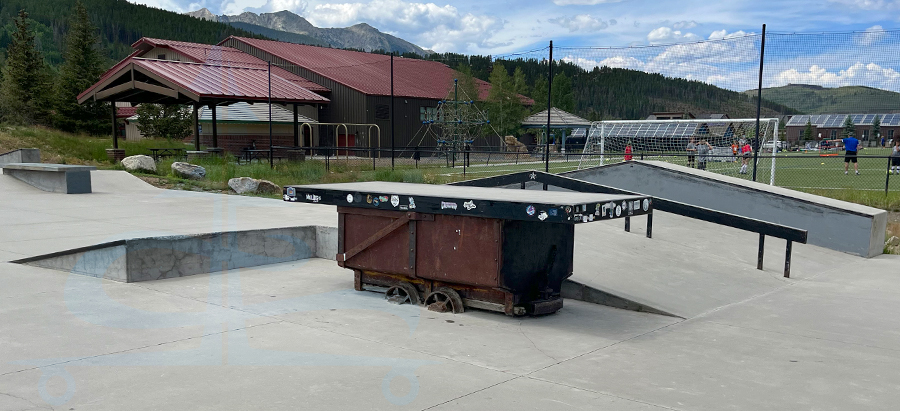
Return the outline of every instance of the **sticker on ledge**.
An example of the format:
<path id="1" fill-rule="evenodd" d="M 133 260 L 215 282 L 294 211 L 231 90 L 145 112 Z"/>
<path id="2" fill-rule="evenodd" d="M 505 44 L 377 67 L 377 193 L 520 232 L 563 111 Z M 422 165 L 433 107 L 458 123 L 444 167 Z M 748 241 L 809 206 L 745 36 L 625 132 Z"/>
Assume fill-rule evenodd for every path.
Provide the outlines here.
<path id="1" fill-rule="evenodd" d="M 393 207 L 395 207 L 399 206 L 400 200 L 398 195 L 392 195 L 390 198 L 390 202 Z"/>
<path id="2" fill-rule="evenodd" d="M 380 202 L 379 197 L 378 199 L 377 197 L 373 199 L 372 204 L 375 206 L 379 206 Z"/>
<path id="3" fill-rule="evenodd" d="M 296 195 L 296 188 L 292 187 L 288 187 L 286 191 L 288 197 L 295 197 Z"/>
<path id="4" fill-rule="evenodd" d="M 305 197 L 305 199 L 310 201 L 314 203 L 318 203 L 321 199 L 321 196 L 316 195 L 312 194 L 306 194 Z"/>
<path id="5" fill-rule="evenodd" d="M 530 205 L 526 207 L 526 212 L 529 216 L 533 216 L 535 213 L 535 209 L 533 205 Z"/>
<path id="6" fill-rule="evenodd" d="M 589 217 L 587 217 L 592 215 L 584 215 L 582 216 L 582 220 L 585 224 L 586 223 L 589 221 Z"/>
<path id="7" fill-rule="evenodd" d="M 642 207 L 644 211 L 648 211 L 649 207 L 649 203 L 650 203 L 649 199 L 644 199 L 643 202 Z"/>
<path id="8" fill-rule="evenodd" d="M 616 217 L 621 216 L 622 210 L 621 206 L 619 206 L 617 205 L 615 209 Z"/>
<path id="9" fill-rule="evenodd" d="M 369 195 L 367 195 L 366 201 L 368 204 L 372 204 L 373 202 L 373 198 L 371 194 Z"/>
<path id="10" fill-rule="evenodd" d="M 378 198 L 380 202 L 385 203 L 389 201 L 389 200 L 388 196 L 386 196 L 382 195 L 384 196 L 379 196 Z"/>
<path id="11" fill-rule="evenodd" d="M 441 208 L 442 210 L 447 209 L 457 210 L 457 203 L 453 202 L 441 202 Z"/>
<path id="12" fill-rule="evenodd" d="M 411 209 L 415 209 L 416 207 L 415 202 L 413 197 L 409 197 L 409 204 L 408 208 Z"/>
<path id="13" fill-rule="evenodd" d="M 471 201 L 464 202 L 463 206 L 467 209 L 465 210 L 471 210 L 476 208 L 476 206 L 474 203 L 474 201 L 470 200 Z"/>
<path id="14" fill-rule="evenodd" d="M 549 210 L 549 216 L 555 217 L 558 216 L 558 210 L 555 208 Z"/>
<path id="15" fill-rule="evenodd" d="M 544 221 L 546 218 L 547 220 L 548 215 L 546 212 L 542 211 L 538 214 L 538 216 L 539 220 Z"/>
<path id="16" fill-rule="evenodd" d="M 354 199 L 352 194 L 347 194 L 346 199 L 348 203 L 353 203 Z"/>

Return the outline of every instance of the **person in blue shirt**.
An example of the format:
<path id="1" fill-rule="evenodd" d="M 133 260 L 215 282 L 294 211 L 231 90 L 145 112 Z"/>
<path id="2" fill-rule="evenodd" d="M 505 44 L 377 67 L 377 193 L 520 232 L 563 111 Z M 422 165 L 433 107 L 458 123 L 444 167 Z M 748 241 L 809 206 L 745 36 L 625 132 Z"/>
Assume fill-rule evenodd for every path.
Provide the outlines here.
<path id="1" fill-rule="evenodd" d="M 849 164 L 853 162 L 856 175 L 860 175 L 859 174 L 857 159 L 857 152 L 859 148 L 859 140 L 855 138 L 851 131 L 842 141 L 844 145 L 845 151 L 845 174 L 848 174 L 849 170 Z"/>

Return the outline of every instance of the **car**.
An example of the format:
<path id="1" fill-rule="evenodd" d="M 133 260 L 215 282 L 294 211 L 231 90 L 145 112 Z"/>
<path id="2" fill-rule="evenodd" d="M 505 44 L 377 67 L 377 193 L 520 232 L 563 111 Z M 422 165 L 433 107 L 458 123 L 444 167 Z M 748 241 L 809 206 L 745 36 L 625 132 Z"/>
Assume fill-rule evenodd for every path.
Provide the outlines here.
<path id="1" fill-rule="evenodd" d="M 763 144 L 762 148 L 765 150 L 770 151 L 775 147 L 777 147 L 777 151 L 783 151 L 788 149 L 789 145 L 787 141 L 768 141 Z"/>

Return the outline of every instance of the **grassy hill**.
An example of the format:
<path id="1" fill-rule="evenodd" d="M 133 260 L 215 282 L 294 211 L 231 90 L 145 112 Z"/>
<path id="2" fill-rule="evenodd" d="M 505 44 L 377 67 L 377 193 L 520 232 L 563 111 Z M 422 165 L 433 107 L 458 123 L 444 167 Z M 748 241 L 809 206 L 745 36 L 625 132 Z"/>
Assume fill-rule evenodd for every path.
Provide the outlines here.
<path id="1" fill-rule="evenodd" d="M 790 84 L 786 86 L 763 89 L 763 97 L 768 100 L 792 107 L 803 113 L 811 114 L 824 113 L 864 113 L 893 112 L 900 111 L 900 93 L 862 86 L 849 86 L 834 88 L 826 88 L 821 86 L 798 84 Z M 750 90 L 742 93 L 749 95 L 755 95 L 756 90 Z"/>

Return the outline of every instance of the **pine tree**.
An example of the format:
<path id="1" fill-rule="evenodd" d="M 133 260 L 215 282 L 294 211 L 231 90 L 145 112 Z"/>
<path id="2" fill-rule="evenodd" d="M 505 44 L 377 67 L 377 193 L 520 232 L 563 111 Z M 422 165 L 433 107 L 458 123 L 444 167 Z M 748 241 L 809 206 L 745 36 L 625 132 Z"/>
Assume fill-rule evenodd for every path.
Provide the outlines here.
<path id="1" fill-rule="evenodd" d="M 573 112 L 575 109 L 575 99 L 571 79 L 563 73 L 559 73 L 558 75 L 554 75 L 552 86 L 552 102 L 554 107 L 569 112 Z"/>
<path id="2" fill-rule="evenodd" d="M 137 127 L 142 135 L 150 137 L 161 137 L 169 140 L 182 139 L 186 137 L 192 133 L 192 119 L 190 115 L 190 111 L 185 105 L 176 105 L 142 104 L 136 109 L 137 121 Z"/>
<path id="3" fill-rule="evenodd" d="M 31 31 L 28 14 L 22 9 L 14 21 L 16 29 L 7 50 L 6 64 L 3 70 L 3 82 L 0 86 L 0 120 L 15 124 L 25 124 L 46 123 L 49 116 L 50 90 L 49 74 L 48 69 L 39 50 L 35 46 L 35 34 Z"/>
<path id="4" fill-rule="evenodd" d="M 103 59 L 97 47 L 99 41 L 96 28 L 91 24 L 87 11 L 79 0 L 75 5 L 66 40 L 65 60 L 60 69 L 60 75 L 56 84 L 53 122 L 56 127 L 68 131 L 79 131 L 97 135 L 108 133 L 110 126 L 109 111 L 111 110 L 108 103 L 91 101 L 79 106 L 77 100 L 77 95 L 98 81 L 103 71 Z"/>
<path id="5" fill-rule="evenodd" d="M 812 140 L 813 136 L 813 127 L 811 123 L 812 122 L 808 120 L 803 134 L 803 140 Z"/>
<path id="6" fill-rule="evenodd" d="M 879 139 L 880 137 L 880 127 L 881 119 L 880 115 L 876 115 L 873 121 L 872 128 L 872 135 L 875 139 Z"/>
<path id="7" fill-rule="evenodd" d="M 491 123 L 496 131 L 502 136 L 510 135 L 514 135 L 518 130 L 524 117 L 524 113 L 525 109 L 518 95 L 515 90 L 516 85 L 513 78 L 510 78 L 506 69 L 501 63 L 497 62 L 494 66 L 489 78 L 491 84 L 491 88 L 488 97 L 488 105 Z"/>
<path id="8" fill-rule="evenodd" d="M 848 115 L 845 120 L 843 127 L 843 134 L 842 132 L 844 138 L 848 137 L 850 134 L 854 134 L 855 128 L 855 126 L 852 120 L 852 117 Z"/>

